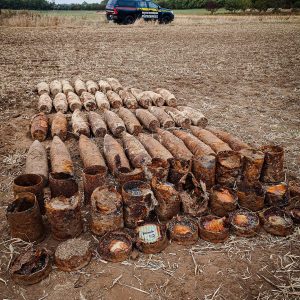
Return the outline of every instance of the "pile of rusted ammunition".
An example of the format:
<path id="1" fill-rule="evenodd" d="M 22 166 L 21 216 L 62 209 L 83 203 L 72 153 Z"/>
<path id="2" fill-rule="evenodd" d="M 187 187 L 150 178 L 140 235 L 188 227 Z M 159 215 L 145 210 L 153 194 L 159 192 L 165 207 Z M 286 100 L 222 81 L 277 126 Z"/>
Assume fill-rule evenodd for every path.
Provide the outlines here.
<path id="1" fill-rule="evenodd" d="M 97 250 L 103 260 L 118 262 L 131 257 L 134 247 L 145 253 L 158 253 L 167 247 L 170 240 L 185 245 L 196 243 L 199 238 L 215 243 L 224 241 L 229 237 L 230 231 L 239 236 L 252 237 L 258 233 L 261 224 L 266 231 L 274 235 L 285 236 L 293 232 L 294 223 L 300 220 L 300 207 L 286 208 L 290 198 L 289 189 L 284 177 L 283 160 L 283 149 L 278 146 L 267 146 L 255 149 L 234 136 L 214 127 L 206 127 L 207 121 L 201 112 L 186 106 L 178 106 L 175 96 L 165 89 L 144 92 L 134 88 L 123 88 L 118 80 L 112 78 L 98 82 L 75 80 L 74 87 L 67 81 L 54 81 L 49 85 L 42 82 L 36 87 L 40 96 L 39 105 L 40 113 L 32 118 L 31 133 L 34 140 L 27 154 L 25 173 L 14 179 L 15 200 L 7 207 L 7 217 L 12 236 L 31 242 L 41 242 L 45 236 L 43 214 L 50 225 L 52 237 L 63 241 L 56 250 L 54 256 L 57 267 L 65 271 L 77 270 L 88 264 L 91 258 L 91 250 L 88 242 L 77 237 L 83 232 L 82 208 L 86 206 L 89 210 L 89 228 L 99 239 Z M 50 252 L 43 248 L 32 248 L 19 256 L 12 262 L 10 270 L 12 277 L 18 282 L 32 284 L 47 276 L 51 270 Z M 72 112 L 71 124 L 75 137 L 79 137 L 78 146 L 83 166 L 82 177 L 84 197 L 74 176 L 74 165 L 67 147 L 63 141 L 68 137 L 68 122 L 65 114 L 69 107 Z M 41 142 L 47 138 L 49 123 L 51 123 L 50 171 L 49 173 L 47 151 Z M 99 149 L 94 140 L 90 138 L 90 129 L 96 139 L 103 139 L 103 152 Z M 57 112 L 48 122 L 48 114 L 52 109 L 52 103 Z M 89 111 L 87 116 L 81 110 L 82 106 Z"/>

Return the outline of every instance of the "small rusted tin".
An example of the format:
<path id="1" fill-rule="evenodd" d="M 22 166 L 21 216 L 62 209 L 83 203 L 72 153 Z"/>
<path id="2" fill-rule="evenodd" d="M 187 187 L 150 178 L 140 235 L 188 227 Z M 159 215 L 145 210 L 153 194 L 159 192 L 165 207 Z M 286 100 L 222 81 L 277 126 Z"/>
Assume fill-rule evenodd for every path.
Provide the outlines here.
<path id="1" fill-rule="evenodd" d="M 288 204 L 290 197 L 289 189 L 287 183 L 283 182 L 281 183 L 270 185 L 266 185 L 265 188 L 266 193 L 265 196 L 265 203 L 269 206 L 276 206 L 280 207 L 288 205 Z"/>
<path id="2" fill-rule="evenodd" d="M 92 166 L 84 168 L 82 176 L 83 178 L 84 194 L 85 202 L 88 203 L 90 202 L 90 198 L 93 192 L 96 188 L 100 187 L 104 188 L 107 184 L 106 175 L 107 177 L 107 168 L 103 166 L 99 166 L 95 165 L 97 166 Z"/>
<path id="3" fill-rule="evenodd" d="M 257 182 L 259 181 L 260 176 L 262 168 L 264 161 L 264 153 L 261 151 L 253 149 L 243 149 L 238 152 L 242 155 L 242 173 L 241 178 L 244 183 L 248 185 L 252 185 Z"/>
<path id="4" fill-rule="evenodd" d="M 257 183 L 252 186 L 249 186 L 239 182 L 238 187 L 237 193 L 238 199 L 238 204 L 242 207 L 248 209 L 252 211 L 258 211 L 264 208 L 265 202 L 265 192 L 262 186 L 258 181 Z"/>
<path id="5" fill-rule="evenodd" d="M 64 240 L 76 237 L 81 234 L 83 228 L 83 224 L 81 214 L 81 200 L 79 194 L 75 194 L 74 196 L 70 197 L 60 196 L 53 198 L 46 202 L 46 213 L 50 224 L 53 237 L 58 240 Z"/>
<path id="6" fill-rule="evenodd" d="M 259 230 L 260 223 L 259 222 L 259 218 L 257 214 L 247 210 L 240 209 L 233 212 L 229 214 L 229 222 L 231 226 L 232 231 L 238 236 L 247 237 L 252 237 L 256 235 Z"/>
<path id="7" fill-rule="evenodd" d="M 282 147 L 273 145 L 269 145 L 261 147 L 261 151 L 263 151 L 265 155 L 264 163 L 262 169 L 261 176 L 261 180 L 262 182 L 271 183 L 280 182 L 284 181 L 284 171 L 283 167 L 284 159 L 284 151 Z"/>
<path id="8" fill-rule="evenodd" d="M 200 185 L 195 178 L 191 172 L 182 177 L 178 184 L 178 188 L 179 194 L 182 204 L 182 209 L 184 213 L 189 215 L 193 217 L 198 217 L 206 213 L 208 209 L 208 195 L 204 192 L 202 190 Z"/>
<path id="9" fill-rule="evenodd" d="M 226 221 L 226 217 L 221 218 L 212 215 L 208 215 L 200 218 L 199 223 L 199 234 L 201 239 L 214 243 L 220 243 L 225 241 L 229 236 L 229 227 Z"/>
<path id="10" fill-rule="evenodd" d="M 124 227 L 123 212 L 122 198 L 121 194 L 117 192 L 115 188 L 112 187 L 104 188 L 97 187 L 92 194 L 91 199 L 91 221 L 90 226 L 93 233 L 101 236 L 108 232 L 120 229 Z"/>
<path id="11" fill-rule="evenodd" d="M 174 184 L 166 182 L 159 181 L 157 177 L 154 177 L 151 182 L 152 189 L 157 200 L 158 204 L 155 208 L 155 211 L 160 221 L 165 221 L 170 220 L 180 212 L 180 208 L 181 202 L 180 198 L 179 193 L 175 188 Z"/>
<path id="12" fill-rule="evenodd" d="M 290 216 L 285 212 L 279 208 L 277 207 L 271 207 L 264 210 L 264 211 L 259 214 L 264 228 L 267 232 L 273 235 L 282 236 L 286 236 L 292 234 L 292 233 L 294 229 L 293 222 Z"/>
<path id="13" fill-rule="evenodd" d="M 198 225 L 195 219 L 192 218 L 187 216 L 174 216 L 167 226 L 168 229 L 168 233 L 170 240 L 175 242 L 178 244 L 186 245 L 190 245 L 195 244 L 198 240 L 199 236 L 198 229 Z"/>
<path id="14" fill-rule="evenodd" d="M 144 170 L 140 168 L 136 168 L 132 170 L 128 168 L 124 167 L 120 167 L 122 168 L 118 168 L 118 169 L 115 173 L 115 175 L 120 186 L 124 186 L 122 185 L 130 181 L 136 181 L 134 180 L 143 181 L 145 180 L 145 175 Z"/>
<path id="15" fill-rule="evenodd" d="M 7 219 L 10 229 L 11 236 L 14 238 L 19 238 L 25 241 L 32 242 L 40 242 L 44 237 L 44 227 L 38 203 L 34 194 L 27 192 L 23 192 L 16 195 L 16 200 L 9 204 L 6 211 L 6 215 Z"/>
<path id="16" fill-rule="evenodd" d="M 153 254 L 158 253 L 162 251 L 168 246 L 169 242 L 166 235 L 166 225 L 154 223 L 146 223 L 136 228 L 137 237 L 136 238 L 136 245 L 139 250 L 145 253 L 149 254 Z"/>
<path id="17" fill-rule="evenodd" d="M 236 192 L 232 189 L 227 187 L 223 187 L 219 185 L 215 185 L 211 190 L 210 195 L 210 208 L 212 213 L 220 217 L 227 216 L 228 214 L 236 209 L 237 205 L 238 198 Z"/>
<path id="18" fill-rule="evenodd" d="M 26 192 L 33 193 L 36 197 L 41 213 L 44 214 L 45 212 L 44 203 L 43 192 L 44 184 L 44 180 L 42 176 L 35 174 L 23 174 L 18 176 L 14 179 L 13 188 L 14 194 L 15 196 L 20 193 Z"/>
<path id="19" fill-rule="evenodd" d="M 232 186 L 234 185 L 236 181 L 238 181 L 241 171 L 241 157 L 239 153 L 234 151 L 222 151 L 217 154 L 216 173 L 216 182 L 219 184 L 228 186 Z"/>
<path id="20" fill-rule="evenodd" d="M 50 253 L 47 249 L 43 248 L 36 248 L 38 249 L 32 248 L 26 250 L 15 258 L 10 265 L 9 272 L 12 279 L 15 283 L 23 285 L 31 285 L 39 282 L 46 278 L 50 273 L 52 269 L 51 258 Z"/>
<path id="21" fill-rule="evenodd" d="M 78 185 L 75 179 L 71 176 L 65 174 L 59 173 L 50 173 L 49 178 L 49 183 L 52 197 L 64 196 L 68 198 L 68 197 L 72 197 L 74 194 L 78 192 Z"/>
<path id="22" fill-rule="evenodd" d="M 194 156 L 192 160 L 192 171 L 197 181 L 199 182 L 201 181 L 205 183 L 207 189 L 209 189 L 213 186 L 215 185 L 216 164 L 216 160 L 215 156 L 211 155 L 207 155 L 200 157 Z"/>
<path id="23" fill-rule="evenodd" d="M 69 239 L 65 241 L 58 245 L 56 249 L 54 259 L 55 257 L 55 264 L 59 269 L 63 271 L 68 272 L 79 270 L 83 268 L 88 265 L 92 256 L 92 254 L 89 243 L 91 242 L 83 240 L 79 238 Z"/>
<path id="24" fill-rule="evenodd" d="M 37 139 L 37 140 L 41 142 L 45 140 L 47 138 L 48 128 L 48 118 L 46 114 L 42 112 L 41 113 L 34 115 L 31 120 L 31 135 L 33 140 Z"/>
<path id="25" fill-rule="evenodd" d="M 119 231 L 108 232 L 100 239 L 98 247 L 98 252 L 101 258 L 111 262 L 120 262 L 128 259 L 132 251 L 133 245 L 133 237 L 129 234 L 127 230 L 117 230 Z"/>

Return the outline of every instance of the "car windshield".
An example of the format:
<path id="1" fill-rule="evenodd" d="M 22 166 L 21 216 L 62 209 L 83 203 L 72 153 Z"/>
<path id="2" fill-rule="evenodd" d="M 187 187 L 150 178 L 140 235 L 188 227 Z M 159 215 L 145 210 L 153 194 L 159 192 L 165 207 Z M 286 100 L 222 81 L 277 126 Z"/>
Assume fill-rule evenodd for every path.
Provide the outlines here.
<path id="1" fill-rule="evenodd" d="M 116 4 L 117 0 L 109 0 L 107 4 L 107 6 L 114 6 Z"/>

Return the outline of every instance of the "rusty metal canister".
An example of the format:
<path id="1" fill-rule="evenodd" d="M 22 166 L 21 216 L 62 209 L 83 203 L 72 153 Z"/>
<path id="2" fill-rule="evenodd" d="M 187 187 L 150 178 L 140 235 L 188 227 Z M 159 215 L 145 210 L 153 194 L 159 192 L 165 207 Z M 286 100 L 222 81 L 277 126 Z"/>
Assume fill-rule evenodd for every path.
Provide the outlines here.
<path id="1" fill-rule="evenodd" d="M 269 206 L 274 206 L 279 207 L 286 206 L 288 203 L 290 198 L 290 194 L 288 184 L 284 182 L 280 183 L 271 185 L 266 185 L 265 188 L 266 193 L 265 198 L 265 203 Z"/>
<path id="2" fill-rule="evenodd" d="M 16 199 L 11 203 L 7 206 L 6 215 L 7 219 L 10 229 L 11 236 L 14 238 L 19 238 L 25 241 L 32 242 L 40 242 L 44 237 L 44 227 L 38 203 L 34 194 L 27 192 L 21 192 L 16 195 Z"/>
<path id="3" fill-rule="evenodd" d="M 280 182 L 284 181 L 284 171 L 283 167 L 284 159 L 284 151 L 282 147 L 273 145 L 262 146 L 261 149 L 265 154 L 265 158 L 261 174 L 261 180 L 262 182 L 271 183 Z"/>
<path id="4" fill-rule="evenodd" d="M 14 179 L 13 188 L 14 195 L 16 196 L 20 193 L 26 192 L 33 193 L 36 197 L 41 212 L 43 215 L 45 211 L 44 206 L 43 190 L 44 186 L 44 180 L 42 176 L 35 174 L 23 174 L 18 176 Z"/>
<path id="5" fill-rule="evenodd" d="M 76 237 L 81 234 L 83 228 L 83 224 L 81 214 L 81 201 L 80 196 L 78 193 L 71 197 L 59 196 L 46 201 L 46 212 L 48 220 L 50 224 L 53 237 L 58 240 L 63 240 Z"/>
<path id="6" fill-rule="evenodd" d="M 31 135 L 33 140 L 37 139 L 37 140 L 41 142 L 45 140 L 47 136 L 48 130 L 48 123 L 49 123 L 47 115 L 45 113 L 41 112 L 41 113 L 34 115 L 31 120 Z"/>
<path id="7" fill-rule="evenodd" d="M 114 174 L 120 186 L 130 181 L 134 181 L 136 180 L 141 181 L 145 181 L 145 173 L 143 169 L 141 168 L 136 168 L 132 170 L 125 167 L 121 167 L 117 169 L 117 170 Z"/>
<path id="8" fill-rule="evenodd" d="M 91 201 L 91 221 L 90 226 L 93 233 L 101 236 L 108 232 L 123 228 L 124 227 L 123 212 L 122 198 L 121 194 L 117 192 L 115 188 L 111 187 L 103 188 L 99 187 L 92 192 Z"/>

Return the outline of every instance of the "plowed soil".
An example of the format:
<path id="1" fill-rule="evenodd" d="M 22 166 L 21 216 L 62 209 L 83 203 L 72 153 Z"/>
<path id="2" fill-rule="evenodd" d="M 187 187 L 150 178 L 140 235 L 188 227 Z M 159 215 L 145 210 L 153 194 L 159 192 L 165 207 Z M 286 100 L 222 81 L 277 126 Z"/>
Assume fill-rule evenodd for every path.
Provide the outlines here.
<path id="1" fill-rule="evenodd" d="M 299 17 L 262 18 L 258 17 L 236 17 L 179 19 L 169 26 L 148 25 L 121 26 L 110 24 L 100 24 L 96 27 L 26 28 L 0 27 L 0 126 L 1 130 L 0 143 L 1 166 L 0 181 L 0 229 L 1 233 L 0 246 L 0 294 L 3 299 L 188 299 L 294 299 L 300 297 L 299 275 L 300 255 L 299 226 L 291 237 L 283 238 L 272 237 L 261 231 L 258 237 L 251 239 L 232 237 L 223 245 L 213 245 L 200 240 L 193 248 L 172 244 L 159 255 L 141 255 L 135 260 L 114 264 L 101 261 L 96 252 L 90 265 L 78 272 L 65 273 L 56 269 L 42 282 L 30 287 L 20 287 L 10 280 L 7 271 L 9 262 L 25 245 L 11 241 L 5 215 L 6 206 L 12 199 L 12 179 L 23 172 L 26 152 L 32 141 L 29 132 L 30 117 L 36 112 L 37 97 L 33 89 L 38 82 L 80 76 L 84 79 L 118 78 L 122 84 L 134 86 L 147 90 L 162 87 L 170 89 L 182 102 L 202 110 L 212 124 L 233 133 L 256 146 L 273 143 L 284 145 L 286 156 L 286 170 L 288 179 L 300 180 L 300 117 L 299 86 L 300 44 Z M 78 178 L 82 167 L 74 138 L 69 138 L 67 144 L 74 160 Z M 49 235 L 43 243 L 54 251 L 57 244 Z M 96 245 L 86 221 L 84 237 L 89 239 Z M 50 138 L 44 144 L 50 146 Z"/>

